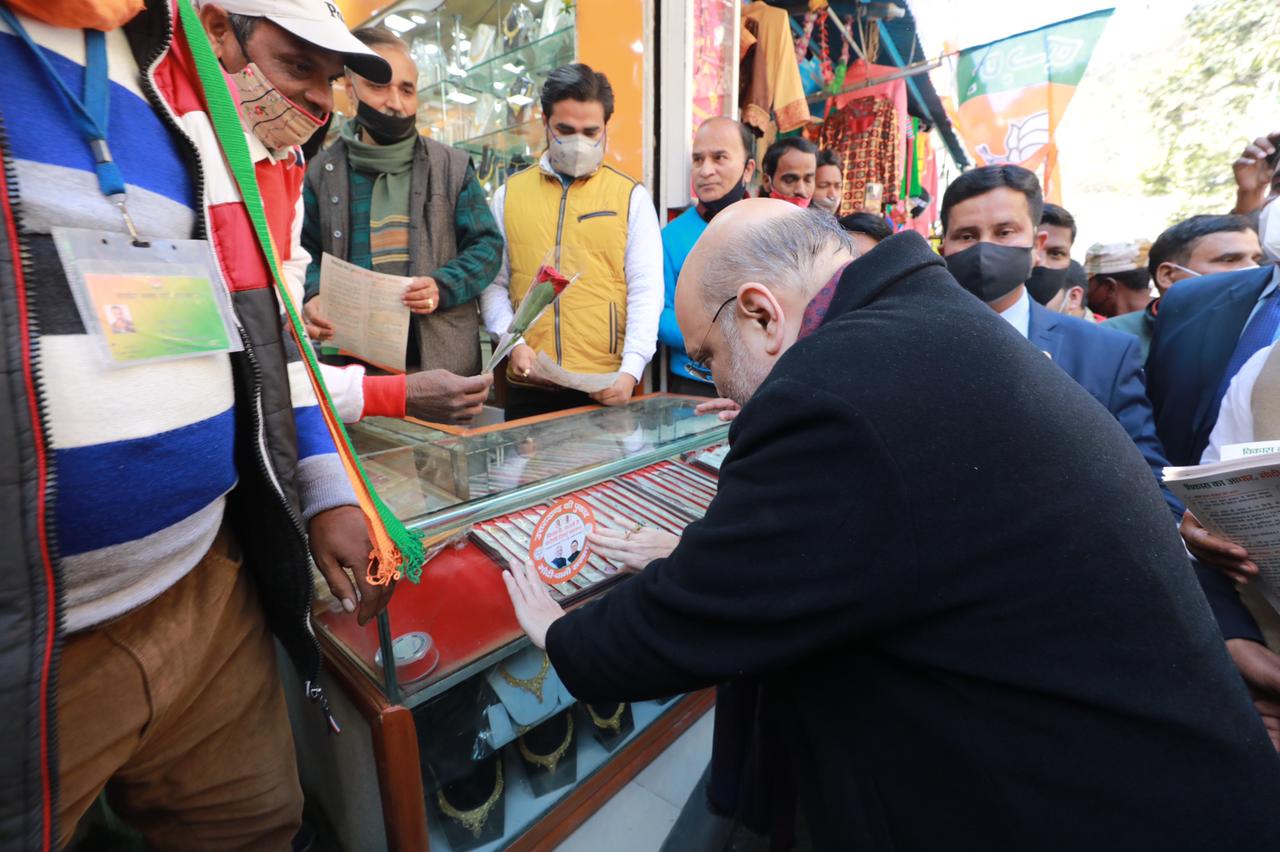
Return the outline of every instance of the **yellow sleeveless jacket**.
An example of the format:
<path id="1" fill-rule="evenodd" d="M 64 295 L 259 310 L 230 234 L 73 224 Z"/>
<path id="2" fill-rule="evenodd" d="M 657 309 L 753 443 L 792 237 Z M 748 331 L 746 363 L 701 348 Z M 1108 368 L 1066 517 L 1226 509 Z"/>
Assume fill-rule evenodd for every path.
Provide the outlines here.
<path id="1" fill-rule="evenodd" d="M 631 193 L 638 182 L 607 165 L 565 187 L 559 177 L 535 165 L 510 177 L 506 185 L 504 223 L 510 269 L 509 292 L 513 309 L 517 308 L 549 251 L 556 250 L 561 271 L 580 276 L 562 295 L 557 305 L 525 334 L 525 341 L 536 351 L 545 352 L 569 372 L 604 373 L 620 369 L 625 334 L 627 287 L 624 267 Z"/>

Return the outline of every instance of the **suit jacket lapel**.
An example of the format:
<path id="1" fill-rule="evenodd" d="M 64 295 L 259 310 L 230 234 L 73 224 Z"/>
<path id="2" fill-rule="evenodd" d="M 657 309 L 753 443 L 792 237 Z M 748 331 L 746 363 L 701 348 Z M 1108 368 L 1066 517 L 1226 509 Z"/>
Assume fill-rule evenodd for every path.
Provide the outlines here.
<path id="1" fill-rule="evenodd" d="M 1185 341 L 1178 344 L 1198 354 L 1201 393 L 1193 421 L 1196 429 L 1207 429 L 1210 422 L 1216 418 L 1220 398 L 1216 395 L 1224 373 L 1259 294 L 1266 286 L 1273 272 L 1267 266 L 1261 275 L 1248 277 L 1223 290 L 1222 294 L 1207 306 L 1203 312 L 1190 320 L 1192 327 Z"/>
<path id="2" fill-rule="evenodd" d="M 1030 307 L 1030 314 L 1028 328 L 1028 341 L 1044 352 L 1054 361 L 1058 360 L 1061 343 L 1061 333 L 1058 327 L 1058 316 L 1032 300 Z"/>

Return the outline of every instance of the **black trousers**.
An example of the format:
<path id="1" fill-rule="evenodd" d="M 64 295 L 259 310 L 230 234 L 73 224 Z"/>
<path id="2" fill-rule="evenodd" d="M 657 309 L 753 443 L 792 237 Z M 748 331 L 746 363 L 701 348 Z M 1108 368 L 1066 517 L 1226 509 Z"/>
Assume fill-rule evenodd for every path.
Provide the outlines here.
<path id="1" fill-rule="evenodd" d="M 598 405 L 589 395 L 579 391 L 568 389 L 542 389 L 508 383 L 504 412 L 504 420 L 509 421 L 585 406 Z"/>

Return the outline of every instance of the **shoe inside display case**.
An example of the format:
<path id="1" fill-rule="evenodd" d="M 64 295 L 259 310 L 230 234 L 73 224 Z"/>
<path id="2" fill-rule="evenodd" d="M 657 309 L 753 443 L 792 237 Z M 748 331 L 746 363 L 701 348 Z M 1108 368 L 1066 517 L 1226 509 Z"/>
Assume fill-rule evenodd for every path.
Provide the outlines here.
<path id="1" fill-rule="evenodd" d="M 410 714 L 418 745 L 423 810 L 432 850 L 484 850 L 505 848 L 557 807 L 570 807 L 581 789 L 620 755 L 650 748 L 690 710 L 677 696 L 653 701 L 586 705 L 576 701 L 560 681 L 546 654 L 527 641 L 515 620 L 501 575 L 507 564 L 530 553 L 535 527 L 551 505 L 573 499 L 592 506 L 596 523 L 622 531 L 644 525 L 676 533 L 705 513 L 716 491 L 716 475 L 688 463 L 693 454 L 724 442 L 729 428 L 713 415 L 696 415 L 697 399 L 655 394 L 616 408 L 587 408 L 465 431 L 406 420 L 375 418 L 351 426 L 352 439 L 376 489 L 409 526 L 423 533 L 429 555 L 419 583 L 401 580 L 383 618 L 360 627 L 319 587 L 315 618 L 326 654 L 344 658 L 344 669 Z M 627 571 L 592 552 L 566 583 L 549 587 L 562 605 L 569 608 L 629 581 Z"/>

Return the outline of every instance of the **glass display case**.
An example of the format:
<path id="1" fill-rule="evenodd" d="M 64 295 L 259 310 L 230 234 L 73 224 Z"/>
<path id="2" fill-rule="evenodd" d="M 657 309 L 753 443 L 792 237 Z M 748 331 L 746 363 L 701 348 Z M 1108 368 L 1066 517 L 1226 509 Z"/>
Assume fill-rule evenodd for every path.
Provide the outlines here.
<path id="1" fill-rule="evenodd" d="M 556 67 L 573 61 L 577 53 L 574 2 L 564 0 L 448 0 L 441 4 L 407 0 L 382 13 L 377 20 L 400 34 L 408 44 L 419 71 L 419 129 L 438 141 L 464 149 L 471 154 L 482 186 L 489 195 L 505 182 L 506 176 L 532 163 L 544 144 L 538 93 L 547 74 Z"/>
<path id="2" fill-rule="evenodd" d="M 592 506 L 598 523 L 623 529 L 644 523 L 676 532 L 701 515 L 716 492 L 717 451 L 725 442 L 728 427 L 714 416 L 696 416 L 696 399 L 656 394 L 617 408 L 589 408 L 464 432 L 409 420 L 370 419 L 351 428 L 353 440 L 376 489 L 399 516 L 424 535 L 429 555 L 418 584 L 401 581 L 384 617 L 361 628 L 318 588 L 315 620 L 325 652 L 346 694 L 371 696 L 374 740 L 394 714 L 405 714 L 403 747 L 384 746 L 377 772 L 386 820 L 420 821 L 422 840 L 387 841 L 388 848 L 428 846 L 434 850 L 506 849 L 543 823 L 565 823 L 562 809 L 602 800 L 591 791 L 622 777 L 618 765 L 641 766 L 709 705 L 709 697 L 678 697 L 631 704 L 579 705 L 561 684 L 544 653 L 530 645 L 516 623 L 500 574 L 506 561 L 528 553 L 530 533 L 550 504 L 569 495 Z M 550 588 L 567 608 L 627 580 L 619 567 L 592 553 L 576 576 Z M 387 836 L 415 837 L 402 826 L 387 824 Z M 393 786 L 399 803 L 387 804 Z"/>

